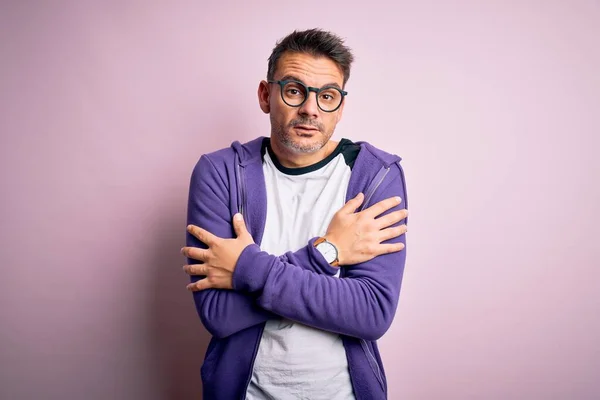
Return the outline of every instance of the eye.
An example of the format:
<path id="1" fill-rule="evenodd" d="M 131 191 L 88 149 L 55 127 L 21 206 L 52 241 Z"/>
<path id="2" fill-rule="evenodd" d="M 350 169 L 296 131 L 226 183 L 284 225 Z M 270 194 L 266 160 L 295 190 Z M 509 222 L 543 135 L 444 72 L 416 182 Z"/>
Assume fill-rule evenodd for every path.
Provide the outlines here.
<path id="1" fill-rule="evenodd" d="M 336 90 L 332 89 L 329 89 L 322 91 L 319 96 L 321 100 L 328 102 L 336 101 L 339 96 L 338 92 Z"/>
<path id="2" fill-rule="evenodd" d="M 285 95 L 288 97 L 303 97 L 304 95 L 304 90 L 297 83 L 291 82 L 287 84 L 286 84 L 284 88 Z"/>

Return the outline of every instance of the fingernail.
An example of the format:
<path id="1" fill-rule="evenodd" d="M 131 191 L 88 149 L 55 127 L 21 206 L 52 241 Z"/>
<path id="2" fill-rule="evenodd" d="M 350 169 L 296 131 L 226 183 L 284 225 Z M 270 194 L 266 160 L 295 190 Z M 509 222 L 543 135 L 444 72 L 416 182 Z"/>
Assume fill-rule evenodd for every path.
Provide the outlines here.
<path id="1" fill-rule="evenodd" d="M 401 201 L 401 198 L 398 196 L 395 197 L 395 198 L 398 203 L 402 202 Z"/>
<path id="2" fill-rule="evenodd" d="M 241 221 L 243 218 L 241 213 L 236 213 L 234 216 L 234 220 L 239 221 Z"/>

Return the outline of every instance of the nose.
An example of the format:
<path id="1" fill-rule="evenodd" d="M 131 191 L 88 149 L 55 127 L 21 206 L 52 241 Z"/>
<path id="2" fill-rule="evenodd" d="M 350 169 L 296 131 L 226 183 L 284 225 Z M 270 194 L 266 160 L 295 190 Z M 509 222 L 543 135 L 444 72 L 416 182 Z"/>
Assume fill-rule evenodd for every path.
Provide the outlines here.
<path id="1" fill-rule="evenodd" d="M 317 103 L 317 93 L 310 91 L 309 90 L 306 101 L 299 107 L 299 114 L 313 118 L 319 117 L 318 116 L 319 111 Z"/>

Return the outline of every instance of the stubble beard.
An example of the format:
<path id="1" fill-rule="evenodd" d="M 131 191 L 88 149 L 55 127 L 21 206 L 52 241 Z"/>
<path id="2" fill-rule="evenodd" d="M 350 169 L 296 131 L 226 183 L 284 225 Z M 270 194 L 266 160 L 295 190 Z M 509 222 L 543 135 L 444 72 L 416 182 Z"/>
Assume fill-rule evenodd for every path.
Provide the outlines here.
<path id="1" fill-rule="evenodd" d="M 278 139 L 279 143 L 285 147 L 285 149 L 295 154 L 309 154 L 314 153 L 322 149 L 326 145 L 333 133 L 332 131 L 328 134 L 323 132 L 324 127 L 320 124 L 311 123 L 310 120 L 304 119 L 297 119 L 292 121 L 287 127 L 277 123 L 271 118 L 272 130 L 272 136 Z M 319 140 L 316 142 L 305 144 L 295 142 L 290 130 L 297 125 L 308 125 L 316 127 L 322 135 L 318 135 Z"/>

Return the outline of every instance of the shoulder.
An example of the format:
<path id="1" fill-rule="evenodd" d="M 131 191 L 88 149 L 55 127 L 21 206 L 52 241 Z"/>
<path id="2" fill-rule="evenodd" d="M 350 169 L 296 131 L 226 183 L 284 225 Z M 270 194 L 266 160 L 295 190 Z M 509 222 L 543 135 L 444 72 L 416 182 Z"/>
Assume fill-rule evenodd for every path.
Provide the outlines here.
<path id="1" fill-rule="evenodd" d="M 361 162 L 359 164 L 361 169 L 363 169 L 362 173 L 367 173 L 372 179 L 376 179 L 378 175 L 383 175 L 388 184 L 400 185 L 406 198 L 406 184 L 404 170 L 401 164 L 402 158 L 397 154 L 383 150 L 365 141 L 356 142 L 361 146 Z M 386 183 L 381 182 L 385 185 Z"/>
<path id="2" fill-rule="evenodd" d="M 377 161 L 383 165 L 387 167 L 393 164 L 399 163 L 402 159 L 399 155 L 385 151 L 381 149 L 366 141 L 360 141 L 355 143 L 361 146 L 361 151 L 367 152 L 369 157 Z"/>
<path id="3" fill-rule="evenodd" d="M 378 181 L 378 177 L 382 177 L 379 183 L 381 190 L 378 195 L 378 199 L 382 199 L 394 195 L 399 195 L 402 199 L 404 208 L 408 208 L 408 201 L 406 183 L 404 171 L 401 162 L 402 158 L 398 155 L 378 148 L 367 142 L 357 142 L 361 147 L 361 152 L 363 156 L 361 164 L 362 168 L 369 170 L 370 175 L 374 181 Z"/>
<path id="4" fill-rule="evenodd" d="M 364 175 L 373 179 L 383 170 L 387 170 L 386 176 L 387 175 L 395 176 L 403 174 L 402 168 L 400 164 L 402 158 L 397 154 L 387 151 L 381 149 L 366 141 L 358 141 L 354 143 L 359 146 L 360 150 L 355 163 L 355 172 L 361 175 Z M 387 172 L 393 172 L 389 175 Z"/>
<path id="5" fill-rule="evenodd" d="M 195 169 L 211 167 L 218 171 L 221 174 L 226 174 L 228 170 L 234 168 L 236 163 L 240 163 L 243 164 L 257 157 L 260 157 L 262 145 L 263 145 L 264 137 L 259 137 L 243 143 L 239 141 L 232 142 L 230 146 L 221 148 L 201 155 L 196 163 Z"/>

